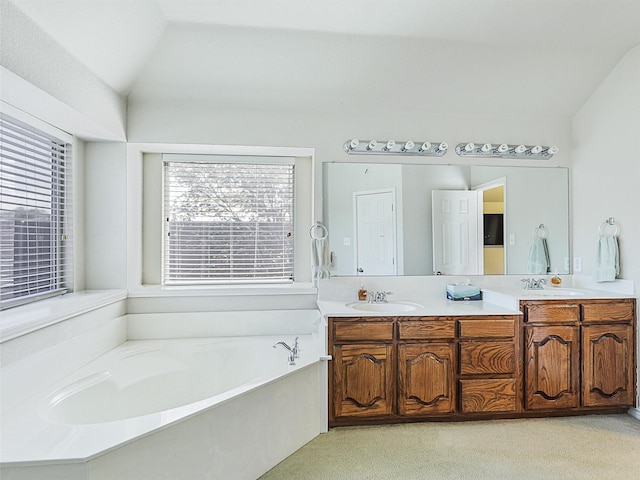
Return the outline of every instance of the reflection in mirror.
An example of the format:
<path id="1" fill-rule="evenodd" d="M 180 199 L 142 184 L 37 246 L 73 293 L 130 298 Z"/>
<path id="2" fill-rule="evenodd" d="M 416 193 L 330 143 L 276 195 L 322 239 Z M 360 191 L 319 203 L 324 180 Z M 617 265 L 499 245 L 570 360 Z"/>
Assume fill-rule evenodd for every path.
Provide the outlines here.
<path id="1" fill-rule="evenodd" d="M 329 232 L 329 244 L 335 258 L 334 276 L 361 275 L 431 275 L 438 272 L 442 274 L 528 274 L 529 252 L 535 229 L 542 224 L 546 227 L 550 272 L 568 273 L 569 243 L 568 216 L 568 169 L 559 167 L 499 167 L 495 166 L 335 163 L 324 163 L 324 222 Z M 464 204 L 472 215 L 467 219 L 443 217 L 447 210 Z M 458 191 L 466 200 L 453 200 L 451 191 Z"/>

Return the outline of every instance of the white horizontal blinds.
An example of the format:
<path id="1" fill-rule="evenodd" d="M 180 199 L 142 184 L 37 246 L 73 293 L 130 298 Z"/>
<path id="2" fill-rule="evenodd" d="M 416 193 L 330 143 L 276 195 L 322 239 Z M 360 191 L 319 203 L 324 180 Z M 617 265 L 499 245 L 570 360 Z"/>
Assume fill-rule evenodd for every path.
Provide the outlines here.
<path id="1" fill-rule="evenodd" d="M 231 162 L 207 161 L 164 161 L 165 226 L 164 263 L 164 284 L 175 284 L 292 281 L 293 274 L 294 163 L 270 163 L 263 157 L 259 160 Z"/>
<path id="2" fill-rule="evenodd" d="M 4 114 L 0 114 L 0 308 L 5 308 L 63 292 L 68 289 L 71 273 L 71 245 L 65 227 L 70 221 L 70 145 L 67 143 Z"/>

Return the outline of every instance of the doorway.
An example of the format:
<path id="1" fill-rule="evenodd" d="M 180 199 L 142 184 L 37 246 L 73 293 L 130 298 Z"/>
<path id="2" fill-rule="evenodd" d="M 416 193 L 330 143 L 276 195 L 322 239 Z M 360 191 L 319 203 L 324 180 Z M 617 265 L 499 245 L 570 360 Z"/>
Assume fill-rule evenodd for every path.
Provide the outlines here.
<path id="1" fill-rule="evenodd" d="M 355 238 L 355 269 L 358 275 L 397 275 L 397 253 L 396 199 L 395 187 L 381 190 L 354 192 Z"/>

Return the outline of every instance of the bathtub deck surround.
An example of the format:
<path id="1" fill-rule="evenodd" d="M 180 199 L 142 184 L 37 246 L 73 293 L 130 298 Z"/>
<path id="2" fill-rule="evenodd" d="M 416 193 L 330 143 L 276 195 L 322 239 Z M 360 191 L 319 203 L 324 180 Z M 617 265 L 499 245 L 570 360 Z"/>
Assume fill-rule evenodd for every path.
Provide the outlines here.
<path id="1" fill-rule="evenodd" d="M 326 386 L 325 325 L 317 309 L 283 311 L 194 312 L 165 314 L 145 313 L 126 315 L 119 323 L 129 334 L 129 339 L 111 351 L 43 389 L 34 391 L 25 402 L 10 402 L 15 407 L 3 412 L 0 476 L 17 479 L 51 478 L 56 475 L 69 480 L 87 480 L 121 478 L 235 478 L 255 479 L 326 429 Z M 294 365 L 288 365 L 286 351 L 273 349 L 274 342 L 283 341 L 292 342 L 298 336 L 300 356 Z M 60 351 L 50 351 L 49 365 L 55 365 Z M 185 325 L 181 336 L 172 338 L 177 325 Z M 6 369 L 20 368 L 20 361 Z M 175 458 L 189 458 L 184 462 L 175 462 Z"/>
<path id="2" fill-rule="evenodd" d="M 627 289 L 633 293 L 633 285 L 622 283 L 607 291 L 572 287 L 528 289 L 516 288 L 521 278 L 473 279 L 483 285 L 484 301 L 447 301 L 444 293 L 451 278 L 412 279 L 415 283 L 405 290 L 398 288 L 408 280 L 387 278 L 366 280 L 376 287 L 395 291 L 395 306 L 413 305 L 400 311 L 359 308 L 368 304 L 352 300 L 354 281 L 345 279 L 349 287 L 333 285 L 329 288 L 338 298 L 321 295 L 318 304 L 328 323 L 328 353 L 333 357 L 329 371 L 329 419 L 332 426 L 434 420 L 469 420 L 575 414 L 636 412 L 635 351 L 636 300 L 632 293 L 619 293 Z M 581 288 L 588 284 L 576 282 Z"/>

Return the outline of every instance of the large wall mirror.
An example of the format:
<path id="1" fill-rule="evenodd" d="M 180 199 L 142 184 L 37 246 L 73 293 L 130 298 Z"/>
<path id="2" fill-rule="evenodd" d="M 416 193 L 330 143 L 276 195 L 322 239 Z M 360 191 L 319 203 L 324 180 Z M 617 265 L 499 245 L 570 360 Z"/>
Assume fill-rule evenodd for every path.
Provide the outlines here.
<path id="1" fill-rule="evenodd" d="M 505 167 L 493 166 L 338 163 L 325 163 L 323 175 L 324 222 L 328 229 L 334 276 L 466 274 L 519 274 L 544 273 L 533 269 L 531 244 L 544 238 L 549 273 L 569 273 L 569 244 L 568 169 L 563 167 Z"/>

